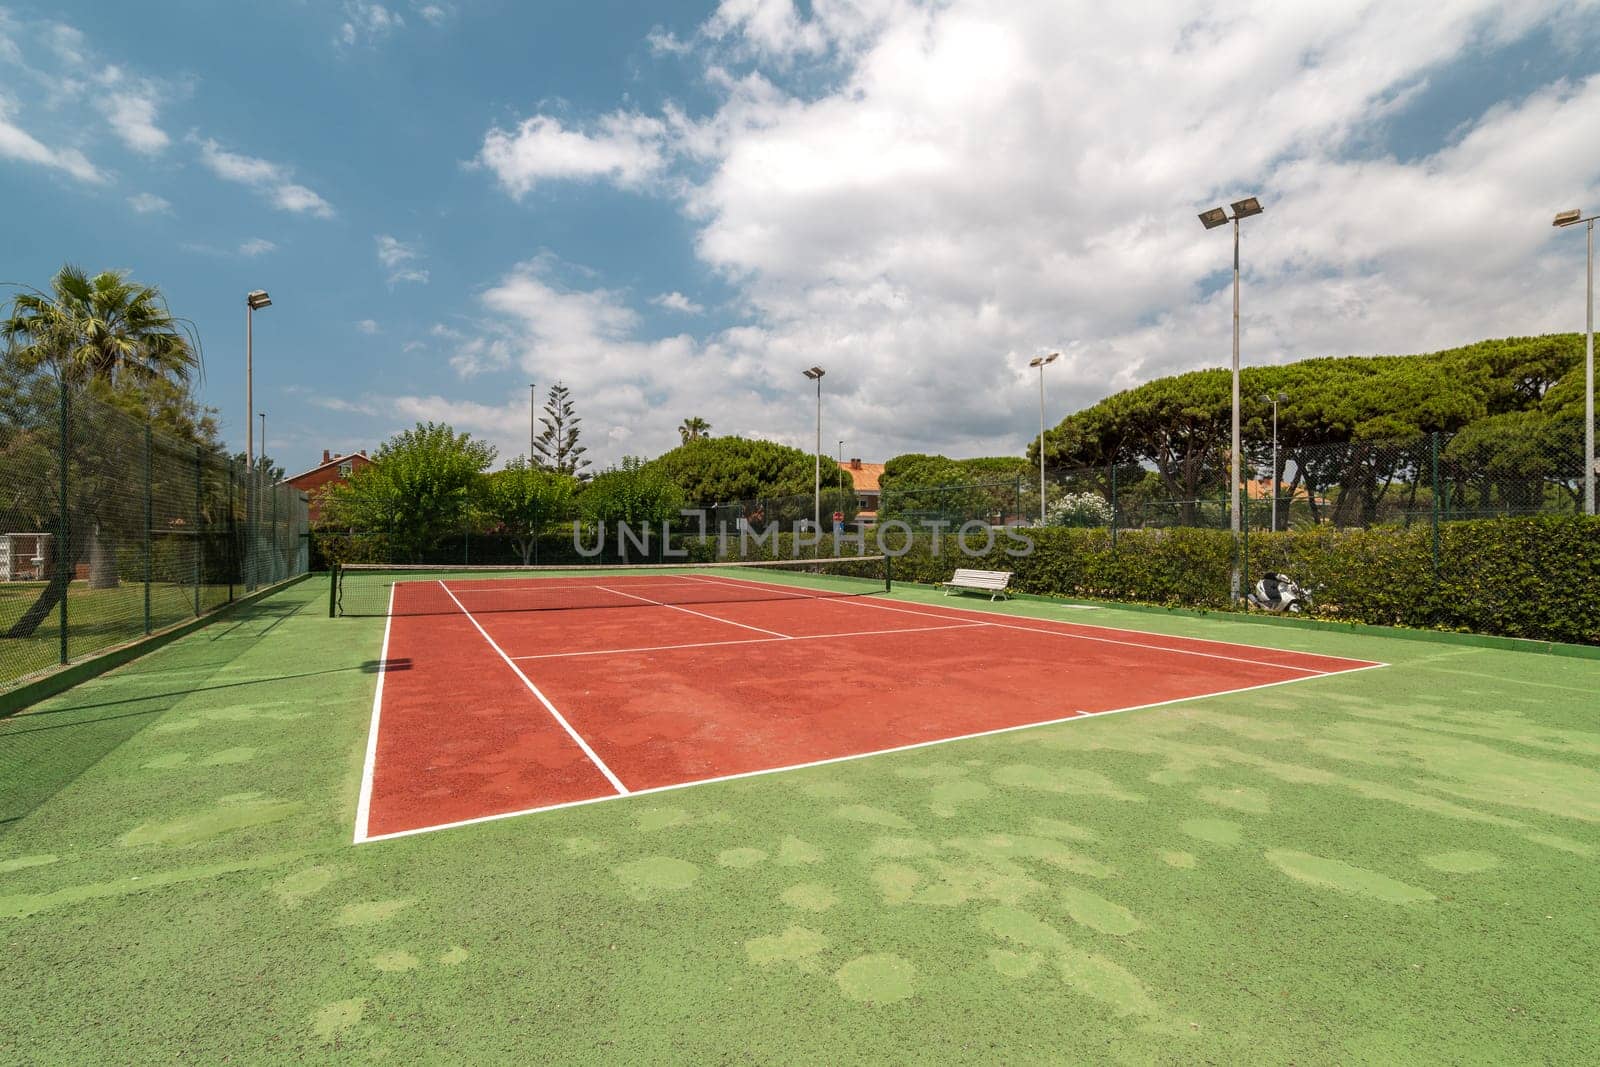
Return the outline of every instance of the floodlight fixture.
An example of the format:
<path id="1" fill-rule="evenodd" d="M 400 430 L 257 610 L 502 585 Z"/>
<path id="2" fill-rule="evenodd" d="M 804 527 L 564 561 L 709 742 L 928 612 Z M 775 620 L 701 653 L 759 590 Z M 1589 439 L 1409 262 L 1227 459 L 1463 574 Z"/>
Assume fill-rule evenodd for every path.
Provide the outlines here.
<path id="1" fill-rule="evenodd" d="M 1030 368 L 1043 366 L 1051 363 L 1060 358 L 1060 352 L 1055 352 L 1044 356 L 1036 357 L 1030 361 L 1028 365 Z"/>
<path id="2" fill-rule="evenodd" d="M 1582 211 L 1579 209 L 1572 209 L 1560 212 L 1555 216 L 1552 225 L 1556 227 L 1563 227 L 1573 225 L 1582 221 Z"/>
<path id="3" fill-rule="evenodd" d="M 1262 214 L 1263 209 L 1257 197 L 1248 197 L 1235 202 L 1230 205 L 1233 210 L 1236 219 Z"/>
<path id="4" fill-rule="evenodd" d="M 1225 209 L 1218 207 L 1204 212 L 1199 215 L 1200 220 L 1206 229 L 1213 229 L 1225 224 L 1229 219 Z"/>
<path id="5" fill-rule="evenodd" d="M 258 310 L 270 306 L 272 302 L 268 293 L 264 290 L 255 290 L 247 293 L 247 306 L 252 310 Z"/>
<path id="6" fill-rule="evenodd" d="M 818 366 L 815 366 L 802 372 L 808 379 L 814 380 L 819 379 L 826 373 L 824 369 Z"/>

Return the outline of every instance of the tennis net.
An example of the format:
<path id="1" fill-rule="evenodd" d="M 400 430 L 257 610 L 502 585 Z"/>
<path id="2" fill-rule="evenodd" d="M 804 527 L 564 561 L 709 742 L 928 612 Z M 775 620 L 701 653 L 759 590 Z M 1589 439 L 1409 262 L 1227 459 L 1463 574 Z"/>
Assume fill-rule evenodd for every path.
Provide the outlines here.
<path id="1" fill-rule="evenodd" d="M 749 601 L 775 601 L 865 595 L 889 590 L 889 560 L 881 555 L 821 559 L 574 567 L 540 566 L 527 567 L 349 564 L 333 568 L 329 606 L 331 616 L 444 615 L 686 605 Z"/>

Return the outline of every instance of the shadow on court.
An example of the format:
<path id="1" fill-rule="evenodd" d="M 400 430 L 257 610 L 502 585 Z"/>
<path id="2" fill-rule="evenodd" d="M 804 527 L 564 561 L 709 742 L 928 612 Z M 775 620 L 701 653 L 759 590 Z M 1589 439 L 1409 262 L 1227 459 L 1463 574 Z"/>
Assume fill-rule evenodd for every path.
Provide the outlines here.
<path id="1" fill-rule="evenodd" d="M 381 661 L 371 660 L 359 666 L 222 681 L 216 680 L 236 659 L 303 605 L 271 599 L 241 608 L 202 640 L 185 640 L 180 649 L 170 645 L 159 660 L 140 660 L 59 695 L 30 710 L 0 720 L 0 835 L 168 710 L 193 694 L 278 685 L 286 681 L 353 672 L 377 674 Z M 175 673 L 189 680 L 192 684 L 174 685 Z M 406 669 L 391 661 L 387 670 Z"/>

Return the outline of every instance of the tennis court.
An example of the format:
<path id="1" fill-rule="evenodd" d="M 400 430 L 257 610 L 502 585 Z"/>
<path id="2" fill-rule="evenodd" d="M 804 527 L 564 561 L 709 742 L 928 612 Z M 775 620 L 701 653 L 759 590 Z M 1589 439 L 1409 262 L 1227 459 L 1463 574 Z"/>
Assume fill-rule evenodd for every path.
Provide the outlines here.
<path id="1" fill-rule="evenodd" d="M 955 605 L 898 602 L 880 579 L 861 576 L 878 561 L 852 560 L 850 576 L 829 572 L 835 561 L 767 565 L 622 568 L 596 572 L 346 569 L 338 596 L 343 613 L 388 616 L 354 835 L 361 842 L 785 770 L 1381 667 L 1381 663 L 1051 620 L 1019 619 Z"/>

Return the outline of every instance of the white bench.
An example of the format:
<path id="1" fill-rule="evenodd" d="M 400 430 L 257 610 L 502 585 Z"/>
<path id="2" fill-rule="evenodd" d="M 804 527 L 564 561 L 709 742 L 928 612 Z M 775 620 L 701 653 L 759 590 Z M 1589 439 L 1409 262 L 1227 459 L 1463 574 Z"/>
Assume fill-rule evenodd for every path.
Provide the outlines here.
<path id="1" fill-rule="evenodd" d="M 958 568 L 951 579 L 941 584 L 946 587 L 945 596 L 956 590 L 969 590 L 991 593 L 991 601 L 1007 596 L 1009 582 L 1013 572 L 969 569 Z"/>

